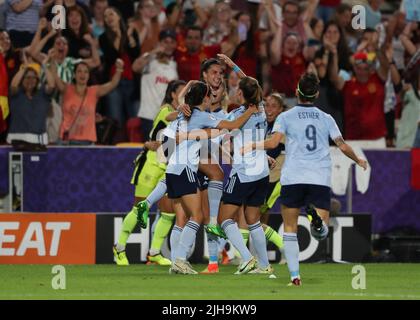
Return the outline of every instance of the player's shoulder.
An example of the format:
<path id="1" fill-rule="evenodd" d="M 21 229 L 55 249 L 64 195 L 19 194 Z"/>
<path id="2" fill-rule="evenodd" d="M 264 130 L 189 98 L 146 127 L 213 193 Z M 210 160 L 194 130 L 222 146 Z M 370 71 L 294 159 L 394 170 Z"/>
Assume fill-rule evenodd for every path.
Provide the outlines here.
<path id="1" fill-rule="evenodd" d="M 328 119 L 333 119 L 331 115 L 328 113 L 327 113 L 319 108 L 320 107 L 315 106 L 314 109 L 314 110 L 320 114 L 321 118 Z"/>

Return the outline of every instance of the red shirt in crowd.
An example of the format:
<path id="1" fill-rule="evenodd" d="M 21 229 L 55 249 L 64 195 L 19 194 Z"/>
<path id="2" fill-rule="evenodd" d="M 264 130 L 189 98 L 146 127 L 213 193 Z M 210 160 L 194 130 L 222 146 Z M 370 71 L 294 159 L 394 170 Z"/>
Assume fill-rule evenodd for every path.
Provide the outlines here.
<path id="1" fill-rule="evenodd" d="M 273 90 L 286 95 L 286 97 L 295 97 L 295 93 L 299 79 L 306 69 L 306 65 L 304 57 L 302 53 L 300 53 L 295 56 L 291 58 L 282 55 L 280 63 L 276 66 L 272 66 L 271 74 L 272 82 L 272 88 Z"/>
<path id="2" fill-rule="evenodd" d="M 195 80 L 200 79 L 200 70 L 201 62 L 207 59 L 212 58 L 216 58 L 217 54 L 221 52 L 221 48 L 220 45 L 214 45 L 212 46 L 202 46 L 200 51 L 192 54 L 188 53 L 186 47 L 178 48 L 175 52 L 175 59 L 177 64 L 179 79 L 184 81 Z"/>
<path id="3" fill-rule="evenodd" d="M 345 139 L 354 140 L 373 140 L 381 138 L 386 135 L 386 127 L 384 109 L 384 100 L 385 94 L 384 83 L 375 72 L 370 77 L 367 83 L 360 83 L 354 77 L 349 81 L 346 82 L 343 89 L 345 121 Z"/>
<path id="4" fill-rule="evenodd" d="M 123 73 L 122 71 L 121 77 L 122 79 L 133 80 L 134 76 L 132 69 L 132 63 L 130 57 L 127 53 L 124 53 L 120 55 L 120 59 L 123 60 L 124 64 Z M 116 68 L 115 63 L 111 68 L 111 79 L 114 74 L 115 74 L 116 70 Z"/>
<path id="5" fill-rule="evenodd" d="M 319 4 L 323 6 L 335 7 L 341 4 L 341 0 L 320 0 L 320 3 Z"/>
<path id="6" fill-rule="evenodd" d="M 257 74 L 257 66 L 259 47 L 259 34 L 255 32 L 253 42 L 254 44 L 252 52 L 247 51 L 246 42 L 242 42 L 237 48 L 232 58 L 232 59 L 242 70 L 246 75 L 251 77 L 256 78 Z"/>

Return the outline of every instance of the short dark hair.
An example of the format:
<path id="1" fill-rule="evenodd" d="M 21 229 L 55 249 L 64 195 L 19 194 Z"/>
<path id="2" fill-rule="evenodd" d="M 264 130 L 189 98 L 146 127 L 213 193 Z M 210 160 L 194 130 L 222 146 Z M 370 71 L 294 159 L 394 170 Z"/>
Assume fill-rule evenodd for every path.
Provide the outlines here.
<path id="1" fill-rule="evenodd" d="M 296 6 L 298 8 L 298 12 L 300 15 L 301 11 L 301 8 L 298 2 L 294 0 L 289 0 L 285 2 L 283 6 L 283 10 L 285 10 L 288 5 Z"/>
<path id="2" fill-rule="evenodd" d="M 314 102 L 317 97 L 318 91 L 319 93 L 319 80 L 316 74 L 314 73 L 309 72 L 302 75 L 299 81 L 297 91 L 298 91 L 299 99 L 303 102 Z"/>
<path id="3" fill-rule="evenodd" d="M 194 26 L 189 26 L 186 31 L 186 34 L 188 34 L 188 32 L 192 30 L 193 31 L 199 31 L 200 33 L 201 38 L 203 35 L 203 29 L 201 27 L 193 25 Z"/>
<path id="4" fill-rule="evenodd" d="M 335 10 L 337 14 L 342 14 L 347 11 L 352 11 L 352 7 L 349 5 L 345 3 L 341 3 L 341 4 L 337 6 Z"/>
<path id="5" fill-rule="evenodd" d="M 203 101 L 205 97 L 209 95 L 211 91 L 208 85 L 201 81 L 199 81 L 193 84 L 192 84 L 185 96 L 185 103 L 189 105 L 190 107 L 194 107 L 202 104 Z"/>

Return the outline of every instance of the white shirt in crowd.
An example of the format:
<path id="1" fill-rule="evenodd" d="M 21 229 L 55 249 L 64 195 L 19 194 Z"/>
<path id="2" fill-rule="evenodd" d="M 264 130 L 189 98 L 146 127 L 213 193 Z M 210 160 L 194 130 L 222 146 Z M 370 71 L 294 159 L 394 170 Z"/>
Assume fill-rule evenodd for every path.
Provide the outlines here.
<path id="1" fill-rule="evenodd" d="M 138 116 L 145 119 L 154 120 L 160 108 L 169 82 L 178 79 L 177 66 L 176 62 L 172 60 L 167 63 L 160 63 L 157 59 L 153 59 L 148 65 L 144 67 L 141 80 L 141 95 L 140 106 Z"/>

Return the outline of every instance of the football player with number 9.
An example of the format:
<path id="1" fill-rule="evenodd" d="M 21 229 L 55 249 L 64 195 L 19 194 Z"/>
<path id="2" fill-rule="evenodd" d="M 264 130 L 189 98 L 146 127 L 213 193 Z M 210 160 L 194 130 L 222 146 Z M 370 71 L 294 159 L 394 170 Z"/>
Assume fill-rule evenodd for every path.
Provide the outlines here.
<path id="1" fill-rule="evenodd" d="M 269 139 L 244 146 L 242 152 L 246 153 L 254 149 L 272 149 L 278 146 L 285 135 L 286 156 L 281 175 L 281 182 L 282 188 L 280 198 L 282 206 L 281 210 L 284 223 L 284 234 L 283 238 L 285 254 L 291 278 L 290 285 L 301 285 L 299 270 L 299 248 L 297 238 L 297 223 L 301 207 L 306 207 L 306 211 L 311 221 L 311 233 L 317 240 L 324 240 L 328 234 L 329 211 L 331 194 L 331 172 L 332 168 L 330 155 L 329 138 L 331 138 L 343 153 L 365 169 L 367 168 L 366 160 L 358 158 L 351 147 L 345 143 L 334 119 L 328 114 L 317 108 L 314 103 L 319 94 L 319 81 L 315 73 L 306 73 L 300 79 L 296 92 L 298 103 L 294 108 L 280 114 L 277 118 L 273 129 L 273 133 Z"/>

